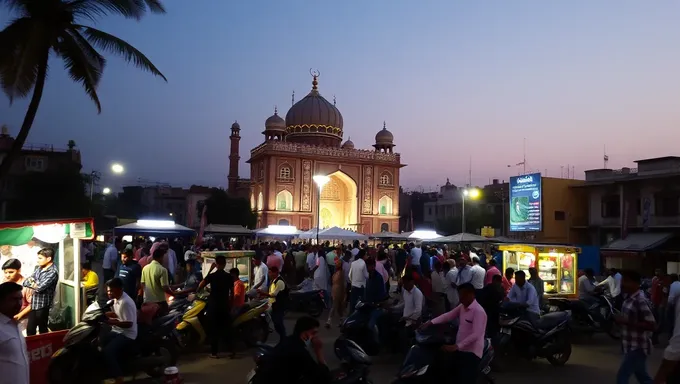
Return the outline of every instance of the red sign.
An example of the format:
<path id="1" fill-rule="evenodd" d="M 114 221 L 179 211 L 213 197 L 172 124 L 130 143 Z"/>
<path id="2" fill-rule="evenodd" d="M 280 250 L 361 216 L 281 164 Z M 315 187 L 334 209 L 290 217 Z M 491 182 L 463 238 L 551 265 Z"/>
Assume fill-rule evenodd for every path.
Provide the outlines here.
<path id="1" fill-rule="evenodd" d="M 26 337 L 26 342 L 30 366 L 30 384 L 48 384 L 48 379 L 47 374 L 52 355 L 64 345 L 63 339 L 68 331 L 64 330 Z"/>

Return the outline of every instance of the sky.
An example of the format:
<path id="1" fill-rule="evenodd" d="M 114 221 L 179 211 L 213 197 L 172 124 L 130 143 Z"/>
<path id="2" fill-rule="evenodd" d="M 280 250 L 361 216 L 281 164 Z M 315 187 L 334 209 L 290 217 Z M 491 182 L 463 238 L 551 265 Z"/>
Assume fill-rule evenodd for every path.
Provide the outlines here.
<path id="1" fill-rule="evenodd" d="M 105 184 L 115 185 L 160 182 L 186 186 L 196 184 L 226 187 L 230 126 L 237 119 L 242 129 L 240 176 L 249 177 L 249 150 L 263 141 L 264 122 L 276 105 L 282 117 L 291 105 L 292 91 L 300 100 L 311 88 L 310 67 L 320 71 L 319 92 L 331 102 L 334 95 L 344 119 L 344 134 L 359 148 L 370 148 L 384 120 L 406 165 L 401 172 L 401 183 L 405 188 L 430 190 L 443 183 L 467 184 L 471 167 L 472 184 L 483 185 L 493 178 L 504 180 L 520 172 L 525 138 L 527 170 L 560 177 L 561 169 L 574 166 L 575 178 L 582 178 L 585 169 L 602 168 L 605 147 L 610 168 L 634 167 L 633 160 L 678 154 L 680 67 L 680 2 L 515 0 L 511 1 L 392 0 L 304 1 L 196 1 L 166 1 L 167 15 L 151 15 L 138 22 L 115 17 L 104 18 L 96 27 L 125 39 L 145 53 L 168 78 L 167 83 L 110 55 L 99 90 L 103 110 L 100 115 L 78 84 L 71 82 L 58 58 L 52 56 L 48 82 L 28 143 L 46 143 L 65 148 L 68 140 L 74 140 L 82 152 L 84 171 L 101 170 Z M 0 124 L 6 123 L 15 135 L 21 124 L 29 100 L 20 100 L 11 105 L 5 96 L 0 96 Z M 115 177 L 107 170 L 114 161 L 126 165 L 126 175 Z M 6 9 L 0 9 L 2 26 L 9 20 Z"/>

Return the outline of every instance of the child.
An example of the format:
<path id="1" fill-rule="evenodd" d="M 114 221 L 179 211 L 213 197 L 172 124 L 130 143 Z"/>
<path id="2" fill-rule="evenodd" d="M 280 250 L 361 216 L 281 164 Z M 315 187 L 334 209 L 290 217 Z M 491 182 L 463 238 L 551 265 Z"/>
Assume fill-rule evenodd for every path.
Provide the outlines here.
<path id="1" fill-rule="evenodd" d="M 343 323 L 345 306 L 347 305 L 345 297 L 346 293 L 346 286 L 345 277 L 342 266 L 343 262 L 340 258 L 336 257 L 334 261 L 335 263 L 335 271 L 332 277 L 332 285 L 331 290 L 332 300 L 332 304 L 328 319 L 326 323 L 326 328 L 331 328 L 332 318 L 334 314 L 338 316 L 340 325 Z"/>

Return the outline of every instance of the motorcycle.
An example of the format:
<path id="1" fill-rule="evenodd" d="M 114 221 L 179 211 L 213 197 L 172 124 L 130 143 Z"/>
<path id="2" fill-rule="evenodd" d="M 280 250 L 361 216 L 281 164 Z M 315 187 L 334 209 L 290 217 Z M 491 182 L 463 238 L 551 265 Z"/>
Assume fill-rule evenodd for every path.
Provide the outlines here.
<path id="1" fill-rule="evenodd" d="M 552 311 L 571 311 L 572 316 L 570 322 L 570 326 L 572 330 L 583 333 L 590 334 L 598 332 L 604 332 L 614 339 L 620 339 L 620 326 L 613 320 L 619 311 L 614 304 L 614 299 L 606 295 L 601 295 L 598 302 L 590 304 L 580 300 L 571 300 L 564 298 L 552 298 L 548 299 L 548 303 Z"/>
<path id="2" fill-rule="evenodd" d="M 457 329 L 443 326 L 431 326 L 428 330 L 416 331 L 415 342 L 404 359 L 396 379 L 393 384 L 419 383 L 440 382 L 442 377 L 447 377 L 451 375 L 449 367 L 443 359 L 446 355 L 441 352 L 442 346 L 455 344 Z M 482 383 L 494 384 L 495 380 L 491 375 L 491 363 L 495 355 L 494 349 L 490 339 L 486 338 L 480 363 L 477 368 L 479 373 L 477 382 Z"/>
<path id="3" fill-rule="evenodd" d="M 113 301 L 109 301 L 105 306 L 96 301 L 88 307 L 82 317 L 82 321 L 68 331 L 64 338 L 64 346 L 53 354 L 48 369 L 48 383 L 53 384 L 84 384 L 103 381 L 108 378 L 105 359 L 99 346 L 102 333 L 102 323 L 107 319 L 106 312 Z M 174 333 L 177 317 L 172 315 L 167 315 L 154 320 L 153 325 L 138 324 L 138 336 L 131 350 L 123 354 L 125 361 L 121 365 L 125 375 L 135 375 L 141 371 L 154 378 L 162 377 L 164 368 L 175 364 L 179 354 L 178 341 Z"/>
<path id="4" fill-rule="evenodd" d="M 324 291 L 319 290 L 306 291 L 308 292 L 296 291 L 290 291 L 289 297 L 288 310 L 298 312 L 307 312 L 308 315 L 316 318 L 320 316 L 325 307 L 324 298 Z"/>
<path id="5" fill-rule="evenodd" d="M 552 312 L 540 317 L 534 326 L 525 314 L 526 310 L 521 304 L 513 303 L 504 303 L 501 307 L 499 323 L 501 327 L 498 350 L 506 352 L 510 344 L 519 354 L 528 359 L 545 358 L 553 365 L 558 366 L 564 365 L 570 358 L 572 348 L 569 323 L 572 314 L 568 311 Z"/>
<path id="6" fill-rule="evenodd" d="M 357 343 L 341 336 L 334 343 L 334 353 L 341 362 L 340 367 L 331 371 L 334 384 L 373 384 L 369 377 L 368 379 L 369 368 L 371 364 L 370 358 L 361 348 Z M 249 384 L 255 383 L 256 375 L 276 357 L 273 354 L 274 346 L 264 344 L 260 344 L 253 357 L 256 367 L 249 372 L 245 380 Z M 307 383 L 303 381 L 300 383 Z"/>
<path id="7" fill-rule="evenodd" d="M 386 308 L 379 308 L 376 304 L 360 302 L 356 305 L 355 311 L 347 318 L 341 326 L 341 334 L 348 339 L 353 341 L 359 345 L 370 356 L 374 356 L 378 355 L 381 349 L 381 345 L 387 345 L 392 347 L 395 351 L 399 349 L 399 343 L 400 329 L 398 320 L 400 319 L 403 312 L 403 304 Z M 371 313 L 376 309 L 383 312 L 377 324 L 379 338 L 376 340 L 374 329 L 369 329 L 368 325 Z"/>
<path id="8" fill-rule="evenodd" d="M 250 301 L 242 306 L 232 319 L 231 326 L 231 337 L 236 341 L 240 341 L 245 343 L 247 347 L 252 347 L 260 343 L 265 343 L 271 331 L 269 325 L 269 316 L 267 312 L 269 305 L 267 300 Z M 196 295 L 193 301 L 186 309 L 181 321 L 176 327 L 185 345 L 190 345 L 194 344 L 201 345 L 205 343 L 207 338 L 206 327 L 206 309 L 208 293 L 201 293 Z"/>

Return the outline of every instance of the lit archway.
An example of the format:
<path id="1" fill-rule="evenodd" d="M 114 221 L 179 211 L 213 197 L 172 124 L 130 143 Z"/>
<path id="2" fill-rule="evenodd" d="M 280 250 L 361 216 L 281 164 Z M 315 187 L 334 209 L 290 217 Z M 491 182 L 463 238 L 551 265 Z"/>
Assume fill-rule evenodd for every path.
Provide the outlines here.
<path id="1" fill-rule="evenodd" d="M 278 221 L 278 225 L 290 225 L 290 224 L 289 220 L 285 219 L 281 219 Z"/>
<path id="2" fill-rule="evenodd" d="M 251 193 L 250 200 L 251 210 L 255 210 L 256 208 L 256 203 L 254 193 Z"/>
<path id="3" fill-rule="evenodd" d="M 392 213 L 392 199 L 388 196 L 384 196 L 380 198 L 379 203 L 379 214 L 382 215 L 391 215 Z"/>
<path id="4" fill-rule="evenodd" d="M 381 232 L 388 232 L 389 230 L 389 224 L 387 223 L 382 223 L 381 226 Z"/>
<path id="5" fill-rule="evenodd" d="M 282 190 L 277 194 L 276 199 L 276 210 L 283 211 L 291 211 L 293 208 L 293 198 L 292 193 L 287 190 Z"/>
<path id="6" fill-rule="evenodd" d="M 257 209 L 258 211 L 262 211 L 263 209 L 263 193 L 261 192 L 259 192 L 257 202 Z"/>
<path id="7" fill-rule="evenodd" d="M 342 228 L 351 228 L 355 229 L 358 222 L 358 190 L 357 183 L 350 177 L 342 171 L 338 171 L 329 174 L 330 180 L 321 191 L 320 200 L 321 227 L 327 227 L 336 226 Z"/>

